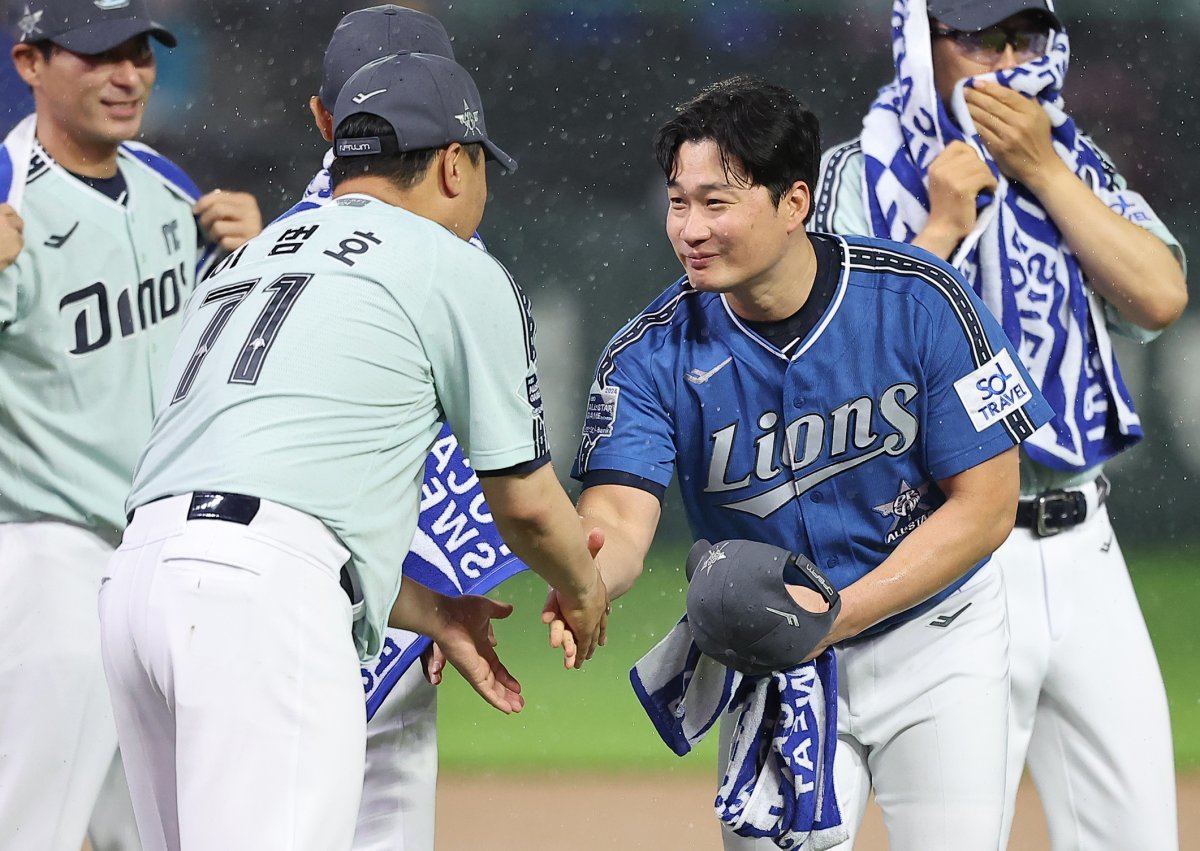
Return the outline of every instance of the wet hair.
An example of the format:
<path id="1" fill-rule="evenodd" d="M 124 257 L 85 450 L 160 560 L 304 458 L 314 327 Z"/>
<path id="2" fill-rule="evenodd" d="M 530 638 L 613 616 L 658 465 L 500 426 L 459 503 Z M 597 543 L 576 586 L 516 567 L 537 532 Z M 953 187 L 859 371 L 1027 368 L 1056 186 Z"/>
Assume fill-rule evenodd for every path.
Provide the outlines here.
<path id="1" fill-rule="evenodd" d="M 678 173 L 678 151 L 685 142 L 714 141 L 719 149 L 723 168 L 727 176 L 765 187 L 776 205 L 796 181 L 804 181 L 812 192 L 815 188 L 821 153 L 819 121 L 789 90 L 754 76 L 741 75 L 708 86 L 689 102 L 677 107 L 675 116 L 660 127 L 654 139 L 655 156 L 668 181 L 672 181 Z"/>
<path id="2" fill-rule="evenodd" d="M 355 177 L 374 175 L 385 177 L 397 187 L 403 189 L 411 188 L 421 181 L 436 158 L 439 148 L 426 148 L 417 150 L 352 157 L 336 157 L 330 167 L 331 183 L 334 188 L 344 181 Z M 356 113 L 347 117 L 338 125 L 335 138 L 349 137 L 353 138 L 377 136 L 384 140 L 391 139 L 395 145 L 395 134 L 390 124 L 380 117 L 365 113 Z M 463 146 L 473 163 L 478 164 L 483 156 L 482 144 L 472 143 Z"/>

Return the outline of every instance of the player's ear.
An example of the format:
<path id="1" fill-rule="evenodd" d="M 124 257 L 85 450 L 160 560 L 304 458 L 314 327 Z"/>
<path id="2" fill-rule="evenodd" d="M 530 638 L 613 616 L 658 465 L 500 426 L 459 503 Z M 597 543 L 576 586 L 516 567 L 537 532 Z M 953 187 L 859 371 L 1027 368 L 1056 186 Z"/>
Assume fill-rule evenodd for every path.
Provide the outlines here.
<path id="1" fill-rule="evenodd" d="M 18 43 L 13 46 L 11 53 L 13 63 L 18 73 L 26 84 L 32 88 L 36 88 L 36 83 L 40 76 L 41 67 L 45 64 L 45 59 L 40 49 L 34 45 L 26 43 Z"/>
<path id="2" fill-rule="evenodd" d="M 780 211 L 787 217 L 789 234 L 797 228 L 802 229 L 811 209 L 811 192 L 807 183 L 803 181 L 795 181 L 792 185 L 784 194 L 780 201 Z"/>
<path id="3" fill-rule="evenodd" d="M 315 95 L 310 98 L 309 105 L 316 126 L 321 133 L 325 141 L 331 143 L 333 140 L 333 116 L 325 106 L 318 96 Z"/>
<path id="4" fill-rule="evenodd" d="M 440 170 L 440 181 L 446 194 L 451 197 L 456 197 L 463 191 L 467 153 L 461 144 L 454 142 L 439 152 L 436 165 Z"/>

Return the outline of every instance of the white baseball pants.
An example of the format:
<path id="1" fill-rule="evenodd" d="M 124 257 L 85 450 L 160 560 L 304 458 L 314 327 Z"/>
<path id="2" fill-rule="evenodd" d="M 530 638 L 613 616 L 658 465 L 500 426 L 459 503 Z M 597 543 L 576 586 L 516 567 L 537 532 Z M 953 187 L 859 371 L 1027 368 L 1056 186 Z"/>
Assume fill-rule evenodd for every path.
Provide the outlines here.
<path id="1" fill-rule="evenodd" d="M 317 519 L 265 500 L 249 525 L 216 520 L 186 520 L 191 494 L 160 500 L 138 509 L 112 562 L 100 595 L 103 653 L 138 827 L 145 851 L 347 851 L 351 848 L 364 767 L 365 716 L 359 665 L 351 636 L 352 608 L 339 583 L 339 572 L 349 553 Z"/>
<path id="2" fill-rule="evenodd" d="M 1006 809 L 1005 838 L 1011 825 L 1017 785 L 1026 759 L 1042 800 L 1054 851 L 1096 851 L 1138 849 L 1173 851 L 1178 848 L 1175 777 L 1168 706 L 1158 663 L 1106 510 L 1096 506 L 1095 485 L 1088 485 L 1089 514 L 1082 524 L 1052 537 L 1036 538 L 1029 529 L 1016 529 L 996 554 L 1004 569 L 1009 607 L 1012 653 L 1009 772 L 1010 798 Z"/>
<path id="3" fill-rule="evenodd" d="M 838 645 L 838 743 L 835 756 L 834 781 L 839 808 L 851 837 L 837 851 L 852 849 L 872 788 L 882 810 L 892 851 L 998 851 L 1005 794 L 1005 769 L 1008 690 L 1008 638 L 1000 570 L 989 564 L 932 611 L 878 636 Z M 746 840 L 723 829 L 725 851 L 769 851 L 775 847 L 769 840 Z M 726 754 L 733 724 L 722 723 L 720 754 Z"/>
<path id="4" fill-rule="evenodd" d="M 353 846 L 354 851 L 433 851 L 437 768 L 436 689 L 425 680 L 420 661 L 409 668 L 386 697 L 366 727 L 366 762 L 362 794 Z"/>
<path id="5" fill-rule="evenodd" d="M 79 851 L 104 778 L 116 753 L 116 733 L 99 651 L 100 626 L 96 614 L 96 596 L 112 547 L 88 530 L 64 522 L 0 523 L 0 831 L 0 846 L 9 851 Z"/>

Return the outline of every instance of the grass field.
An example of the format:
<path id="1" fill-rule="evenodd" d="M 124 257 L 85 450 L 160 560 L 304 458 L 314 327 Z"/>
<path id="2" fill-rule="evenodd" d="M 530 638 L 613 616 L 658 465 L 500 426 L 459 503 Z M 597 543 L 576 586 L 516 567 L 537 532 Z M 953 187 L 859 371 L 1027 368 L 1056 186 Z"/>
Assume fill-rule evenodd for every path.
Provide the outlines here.
<path id="1" fill-rule="evenodd" d="M 453 673 L 441 687 L 439 731 L 442 769 L 448 772 L 611 771 L 712 771 L 716 735 L 710 736 L 695 754 L 680 760 L 660 742 L 629 686 L 628 668 L 676 622 L 684 607 L 683 550 L 658 550 L 635 589 L 616 603 L 610 621 L 610 641 L 583 671 L 563 671 L 560 656 L 545 646 L 545 632 L 538 619 L 546 585 L 530 573 L 511 579 L 495 595 L 515 605 L 516 612 L 497 629 L 502 658 L 522 683 L 528 705 L 520 715 L 506 717 L 484 705 Z M 1170 698 L 1178 766 L 1182 770 L 1200 770 L 1200 573 L 1193 555 L 1142 552 L 1129 555 L 1131 571 L 1159 657 Z"/>

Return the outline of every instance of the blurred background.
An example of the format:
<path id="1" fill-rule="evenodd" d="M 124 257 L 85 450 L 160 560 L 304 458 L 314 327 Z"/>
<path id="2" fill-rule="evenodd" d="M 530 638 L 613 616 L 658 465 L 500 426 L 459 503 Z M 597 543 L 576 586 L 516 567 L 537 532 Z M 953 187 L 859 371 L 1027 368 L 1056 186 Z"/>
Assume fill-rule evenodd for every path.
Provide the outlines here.
<path id="1" fill-rule="evenodd" d="M 492 197 L 480 233 L 530 295 L 537 316 L 543 385 L 558 472 L 566 477 L 578 441 L 584 397 L 596 357 L 612 333 L 680 274 L 662 230 L 666 195 L 649 146 L 655 128 L 702 85 L 739 72 L 755 72 L 793 89 L 820 117 L 826 146 L 853 137 L 876 90 L 893 76 L 887 0 L 406 0 L 441 19 L 453 38 L 458 61 L 472 70 L 484 98 L 489 134 L 522 164 L 517 174 L 491 176 Z M 255 192 L 269 220 L 297 201 L 327 150 L 310 121 L 307 99 L 318 90 L 323 48 L 343 13 L 373 4 L 292 0 L 150 0 L 157 14 L 180 38 L 179 48 L 159 51 L 159 76 L 144 139 L 178 161 L 204 189 L 226 187 Z M 655 739 L 624 682 L 625 670 L 683 612 L 681 559 L 689 538 L 672 496 L 648 575 L 613 615 L 612 645 L 568 685 L 532 630 L 543 590 L 530 577 L 519 577 L 499 590 L 523 609 L 500 632 L 507 660 L 525 683 L 532 702 L 518 719 L 486 713 L 452 682 L 442 700 L 442 765 L 449 771 L 671 770 L 677 761 Z M 1180 768 L 1200 768 L 1200 635 L 1192 614 L 1200 605 L 1200 489 L 1200 296 L 1182 320 L 1149 347 L 1118 341 L 1120 362 L 1138 401 L 1148 438 L 1109 469 L 1115 485 L 1111 508 L 1159 654 L 1171 699 Z M 1200 20 L 1199 0 L 1061 0 L 1057 6 L 1072 38 L 1072 64 L 1066 87 L 1066 107 L 1170 226 L 1200 269 L 1200 89 L 1196 81 Z M 31 109 L 26 90 L 0 62 L 0 127 Z M 711 757 L 688 761 L 692 772 L 710 772 Z M 22 0 L 7 0 L 9 17 L 21 14 Z"/>

